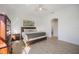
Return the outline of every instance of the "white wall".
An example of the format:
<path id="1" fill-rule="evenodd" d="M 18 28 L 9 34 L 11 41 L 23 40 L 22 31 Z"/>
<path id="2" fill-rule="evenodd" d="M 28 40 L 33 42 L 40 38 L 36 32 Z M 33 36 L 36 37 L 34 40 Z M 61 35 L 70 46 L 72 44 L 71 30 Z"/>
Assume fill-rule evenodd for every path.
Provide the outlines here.
<path id="1" fill-rule="evenodd" d="M 17 15 L 13 16 L 13 17 L 11 21 L 12 22 L 11 25 L 12 23 L 11 29 L 12 27 L 12 31 L 13 35 L 15 33 L 21 33 L 21 28 L 23 25 L 23 20 L 26 20 L 24 19 L 29 20 L 36 21 L 31 17 L 29 17 L 21 15 Z"/>
<path id="2" fill-rule="evenodd" d="M 39 31 L 43 31 L 46 32 L 47 36 L 50 37 L 51 37 L 51 23 L 52 15 L 44 15 L 44 17 L 39 17 L 36 19 L 36 23 L 35 23 Z"/>
<path id="3" fill-rule="evenodd" d="M 56 12 L 54 13 L 56 14 L 47 15 L 47 16 L 42 18 L 38 18 L 36 24 L 39 29 L 45 31 L 50 38 L 51 36 L 51 22 L 50 21 L 54 18 L 58 18 L 58 39 L 64 41 L 74 44 L 79 45 L 79 5 L 72 5 Z"/>
<path id="4" fill-rule="evenodd" d="M 19 17 L 13 16 L 12 21 L 11 19 L 11 24 L 12 34 L 18 33 L 22 32 L 20 31 L 21 29 L 21 23 L 22 25 L 21 20 Z"/>
<path id="5" fill-rule="evenodd" d="M 58 23 L 58 36 L 59 40 L 67 41 L 68 42 L 79 45 L 79 5 L 75 5 L 73 6 L 69 6 L 69 7 L 55 13 L 55 15 L 57 15 L 59 20 Z"/>

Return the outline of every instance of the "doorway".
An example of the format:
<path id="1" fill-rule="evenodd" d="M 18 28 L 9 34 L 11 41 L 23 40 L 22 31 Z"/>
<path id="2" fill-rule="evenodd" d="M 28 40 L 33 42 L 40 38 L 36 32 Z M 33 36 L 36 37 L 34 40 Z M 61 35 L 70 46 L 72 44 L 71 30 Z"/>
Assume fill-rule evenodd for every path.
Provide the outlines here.
<path id="1" fill-rule="evenodd" d="M 51 36 L 54 37 L 58 38 L 58 18 L 53 18 L 51 21 Z"/>

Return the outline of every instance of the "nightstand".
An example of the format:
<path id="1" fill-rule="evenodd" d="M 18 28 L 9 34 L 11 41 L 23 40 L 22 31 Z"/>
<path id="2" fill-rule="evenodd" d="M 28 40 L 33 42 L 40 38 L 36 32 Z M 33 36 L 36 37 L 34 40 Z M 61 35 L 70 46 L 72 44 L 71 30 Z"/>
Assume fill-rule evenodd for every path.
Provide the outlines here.
<path id="1" fill-rule="evenodd" d="M 20 34 L 12 34 L 12 41 L 20 40 Z"/>

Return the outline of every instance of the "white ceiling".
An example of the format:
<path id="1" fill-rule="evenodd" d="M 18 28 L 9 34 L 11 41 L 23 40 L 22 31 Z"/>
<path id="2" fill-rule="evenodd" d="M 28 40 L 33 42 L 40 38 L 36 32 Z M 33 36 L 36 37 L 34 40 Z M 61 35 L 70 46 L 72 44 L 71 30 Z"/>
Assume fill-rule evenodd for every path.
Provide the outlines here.
<path id="1" fill-rule="evenodd" d="M 63 5 L 63 4 L 43 4 L 42 6 L 43 6 L 43 8 L 45 8 L 46 10 L 42 10 L 42 11 L 36 10 L 38 8 L 38 4 L 4 4 L 4 5 L 0 5 L 0 10 L 2 10 L 3 12 L 7 13 L 7 12 L 11 14 L 18 15 L 18 16 L 24 16 L 24 15 L 27 15 L 27 16 L 35 16 L 36 17 L 36 16 L 44 16 L 44 15 L 52 14 L 52 12 L 56 12 L 57 11 L 67 7 L 71 5 L 66 4 Z M 2 9 L 2 8 L 4 8 Z M 4 10 L 3 10 L 4 9 Z"/>

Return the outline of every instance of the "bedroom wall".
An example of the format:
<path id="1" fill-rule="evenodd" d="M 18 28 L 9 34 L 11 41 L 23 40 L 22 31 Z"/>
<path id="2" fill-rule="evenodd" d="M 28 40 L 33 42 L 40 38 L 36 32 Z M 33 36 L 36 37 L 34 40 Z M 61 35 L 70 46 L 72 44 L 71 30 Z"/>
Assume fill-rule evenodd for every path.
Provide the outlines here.
<path id="1" fill-rule="evenodd" d="M 48 37 L 51 37 L 52 36 L 51 31 L 52 33 L 52 24 L 51 23 L 52 19 L 57 18 L 59 17 L 53 14 L 50 13 L 46 15 L 41 16 L 43 17 L 39 17 L 36 19 L 36 23 L 35 23 L 39 31 L 43 31 L 46 32 Z M 57 26 L 54 26 L 54 29 L 57 29 L 57 30 L 55 30 L 53 35 L 56 36 L 58 36 L 58 32 L 57 34 L 58 31 L 57 27 L 58 28 Z"/>
<path id="2" fill-rule="evenodd" d="M 46 32 L 47 36 L 50 37 L 51 37 L 51 26 L 49 25 L 51 25 L 50 21 L 52 17 L 50 16 L 52 15 L 48 16 L 50 15 L 45 15 L 42 17 L 38 17 L 35 22 L 36 26 L 37 27 L 39 31 L 43 31 Z M 45 16 L 46 16 L 46 17 L 45 18 Z"/>
<path id="3" fill-rule="evenodd" d="M 64 41 L 74 44 L 79 45 L 79 5 L 73 5 L 69 6 L 61 10 L 57 11 L 53 14 L 47 15 L 46 17 L 40 18 L 37 19 L 36 26 L 40 29 L 38 30 L 42 30 L 46 32 L 48 37 L 51 37 L 51 20 L 54 18 L 58 18 L 58 39 Z"/>
<path id="4" fill-rule="evenodd" d="M 79 5 L 71 5 L 73 6 L 69 6 L 69 7 L 55 13 L 55 15 L 57 15 L 59 20 L 58 23 L 58 36 L 59 40 L 61 40 L 69 42 L 74 44 L 79 45 Z"/>
<path id="5" fill-rule="evenodd" d="M 35 17 L 30 17 L 24 16 L 23 18 L 23 15 L 19 15 L 17 16 L 18 15 L 14 16 L 12 20 L 11 19 L 12 23 L 12 31 L 13 35 L 15 33 L 20 33 L 21 32 L 21 28 L 23 25 L 23 19 L 26 20 L 24 19 L 29 20 L 35 21 L 34 18 Z"/>
<path id="6" fill-rule="evenodd" d="M 10 21 L 13 22 L 11 24 L 12 34 L 19 33 L 20 33 L 21 21 L 21 19 L 15 16 L 12 17 L 14 18 Z"/>

